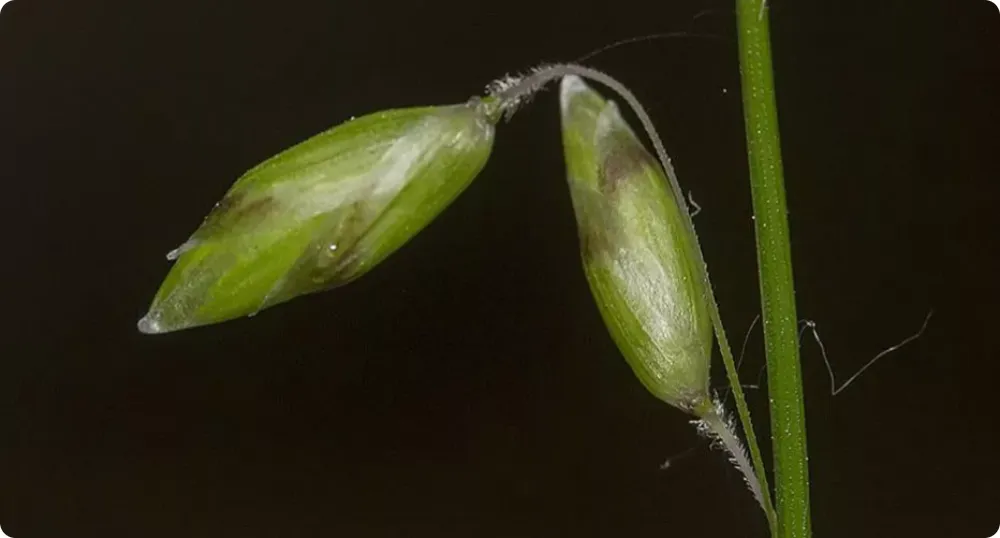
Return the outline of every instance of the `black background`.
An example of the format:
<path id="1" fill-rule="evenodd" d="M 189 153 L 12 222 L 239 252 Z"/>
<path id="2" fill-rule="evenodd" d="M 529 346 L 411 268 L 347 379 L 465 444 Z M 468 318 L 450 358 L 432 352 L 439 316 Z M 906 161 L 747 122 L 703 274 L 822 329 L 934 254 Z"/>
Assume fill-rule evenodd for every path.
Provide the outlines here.
<path id="1" fill-rule="evenodd" d="M 375 270 L 350 286 L 283 305 L 252 318 L 163 336 L 142 336 L 134 326 L 169 268 L 163 254 L 185 238 L 236 177 L 259 160 L 353 115 L 400 106 L 461 102 L 494 78 L 547 61 L 566 61 L 614 40 L 656 31 L 701 34 L 624 46 L 588 61 L 630 85 L 654 117 L 681 178 L 704 210 L 696 219 L 731 340 L 738 344 L 759 309 L 731 1 L 581 2 L 87 1 L 13 0 L 0 15 L 0 171 L 2 178 L 3 359 L 0 382 L 0 525 L 14 537 L 401 536 L 480 537 L 762 537 L 766 523 L 724 456 L 699 439 L 683 415 L 645 393 L 608 337 L 583 279 L 562 162 L 555 91 L 545 92 L 499 131 L 491 162 L 474 184 L 431 226 Z M 832 398 L 821 357 L 811 339 L 802 348 L 809 426 L 813 526 L 817 537 L 916 536 L 987 538 L 1000 524 L 997 451 L 998 193 L 1000 135 L 1000 14 L 987 0 L 889 1 L 774 1 L 771 11 L 800 316 L 816 320 L 836 370 L 845 378 L 881 350 L 916 331 L 930 308 L 936 312 L 923 338 L 883 360 L 840 395 Z M 751 336 L 743 376 L 752 383 L 763 363 L 760 329 Z M 767 433 L 765 394 L 750 391 L 760 433 Z"/>

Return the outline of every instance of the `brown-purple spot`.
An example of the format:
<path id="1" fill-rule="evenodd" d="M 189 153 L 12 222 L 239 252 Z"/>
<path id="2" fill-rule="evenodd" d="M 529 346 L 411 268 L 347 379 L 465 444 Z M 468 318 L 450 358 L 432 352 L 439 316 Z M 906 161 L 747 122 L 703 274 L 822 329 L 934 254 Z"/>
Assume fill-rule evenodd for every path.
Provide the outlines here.
<path id="1" fill-rule="evenodd" d="M 609 151 L 602 155 L 599 172 L 599 182 L 601 190 L 606 194 L 614 193 L 622 183 L 642 171 L 643 167 L 649 166 L 652 158 L 640 145 L 632 143 L 624 144 L 618 143 Z"/>
<path id="2" fill-rule="evenodd" d="M 601 256 L 611 248 L 609 238 L 616 224 L 610 220 L 605 212 L 607 210 L 600 198 L 602 194 L 591 191 L 588 195 L 594 197 L 587 199 L 577 207 L 578 234 L 582 256 L 585 261 Z"/>
<path id="3" fill-rule="evenodd" d="M 229 193 L 214 207 L 207 217 L 202 227 L 202 232 L 198 235 L 213 235 L 217 233 L 231 231 L 250 226 L 254 223 L 259 221 L 272 211 L 276 204 L 273 198 L 268 196 L 247 200 L 246 193 Z"/>

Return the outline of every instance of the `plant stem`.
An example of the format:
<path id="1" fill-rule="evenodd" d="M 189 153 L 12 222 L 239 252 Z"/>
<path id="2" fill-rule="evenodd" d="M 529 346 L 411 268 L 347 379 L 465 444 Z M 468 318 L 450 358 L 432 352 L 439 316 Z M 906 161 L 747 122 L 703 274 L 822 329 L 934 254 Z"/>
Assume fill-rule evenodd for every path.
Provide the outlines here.
<path id="1" fill-rule="evenodd" d="M 768 500 L 765 500 L 765 493 L 761 483 L 757 478 L 753 465 L 747 455 L 746 450 L 739 438 L 733 421 L 729 419 L 721 402 L 716 400 L 712 402 L 711 409 L 703 413 L 698 420 L 691 421 L 697 426 L 700 433 L 713 440 L 715 444 L 729 453 L 731 462 L 736 466 L 743 476 L 747 485 L 754 497 L 767 513 L 769 524 L 773 523 L 772 519 L 773 511 Z"/>
<path id="2" fill-rule="evenodd" d="M 768 376 L 778 522 L 778 538 L 808 538 L 811 534 L 807 449 L 804 404 L 798 348 L 797 325 L 789 236 L 770 45 L 769 27 L 764 0 L 737 0 L 737 19 L 742 88 L 756 234 Z"/>
<path id="3" fill-rule="evenodd" d="M 710 293 L 710 304 L 712 319 L 724 366 L 737 409 L 737 413 L 746 438 L 756 475 L 761 485 L 761 494 L 763 507 L 772 536 L 777 536 L 778 530 L 777 515 L 772 501 L 765 468 L 753 424 L 738 373 L 734 357 L 726 335 L 713 289 Z M 706 266 L 703 277 L 711 290 L 709 279 Z"/>

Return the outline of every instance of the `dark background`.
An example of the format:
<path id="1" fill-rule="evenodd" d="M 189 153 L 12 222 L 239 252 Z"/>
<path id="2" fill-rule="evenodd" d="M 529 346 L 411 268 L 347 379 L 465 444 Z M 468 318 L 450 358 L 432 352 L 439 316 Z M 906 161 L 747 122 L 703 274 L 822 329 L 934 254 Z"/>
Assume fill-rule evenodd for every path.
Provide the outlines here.
<path id="1" fill-rule="evenodd" d="M 14 537 L 356 537 L 766 536 L 764 519 L 724 457 L 699 439 L 683 415 L 644 392 L 606 334 L 580 269 L 573 217 L 564 181 L 555 91 L 545 92 L 500 130 L 490 163 L 478 179 L 437 221 L 373 272 L 348 287 L 294 301 L 251 318 L 163 336 L 142 336 L 134 327 L 169 268 L 163 254 L 183 240 L 237 176 L 263 158 L 349 117 L 385 108 L 463 101 L 494 78 L 547 61 L 567 61 L 614 40 L 654 32 L 684 31 L 699 35 L 618 47 L 587 62 L 628 84 L 652 113 L 682 179 L 704 210 L 696 220 L 731 339 L 738 345 L 757 312 L 758 299 L 732 6 L 727 0 L 578 2 L 88 1 L 13 0 L 0 15 L 0 171 L 2 182 L 3 360 L 0 375 L 0 525 Z M 832 398 L 821 356 L 811 339 L 802 347 L 809 427 L 813 526 L 817 537 L 919 536 L 987 538 L 999 525 L 996 404 L 1000 135 L 1000 14 L 987 0 L 889 1 L 774 1 L 771 11 L 800 316 L 816 320 L 836 370 L 845 378 L 878 352 L 915 332 L 931 308 L 935 314 L 923 338 L 883 360 L 840 395 Z M 760 328 L 751 336 L 743 377 L 753 383 L 763 363 Z M 750 391 L 760 433 L 767 433 L 765 394 Z"/>

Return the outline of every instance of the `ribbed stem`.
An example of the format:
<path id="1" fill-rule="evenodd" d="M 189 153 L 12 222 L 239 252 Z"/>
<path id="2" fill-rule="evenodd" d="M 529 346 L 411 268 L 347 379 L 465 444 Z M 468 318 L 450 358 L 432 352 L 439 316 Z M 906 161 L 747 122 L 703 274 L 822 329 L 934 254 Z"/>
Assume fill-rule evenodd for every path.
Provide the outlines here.
<path id="1" fill-rule="evenodd" d="M 811 534 L 808 468 L 805 415 L 796 325 L 797 321 L 777 111 L 773 80 L 770 35 L 765 0 L 737 0 L 737 20 L 745 122 L 756 233 L 764 334 L 766 349 L 778 520 L 778 538 L 809 538 Z"/>

